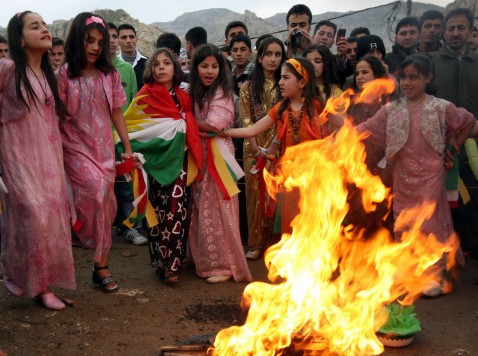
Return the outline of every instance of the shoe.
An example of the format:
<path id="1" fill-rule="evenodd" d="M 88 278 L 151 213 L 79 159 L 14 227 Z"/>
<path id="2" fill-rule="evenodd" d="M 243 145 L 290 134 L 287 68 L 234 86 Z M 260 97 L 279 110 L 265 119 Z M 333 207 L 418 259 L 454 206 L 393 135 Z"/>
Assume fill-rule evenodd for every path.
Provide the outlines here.
<path id="1" fill-rule="evenodd" d="M 35 302 L 39 305 L 45 307 L 45 308 L 58 311 L 66 308 L 66 305 L 59 299 L 56 296 L 53 292 L 49 292 L 51 293 L 41 294 L 36 296 L 35 298 Z"/>
<path id="2" fill-rule="evenodd" d="M 138 228 L 130 228 L 124 233 L 124 237 L 126 240 L 134 245 L 145 245 L 148 243 L 148 239 L 140 233 L 137 229 Z"/>
<path id="3" fill-rule="evenodd" d="M 213 276 L 206 278 L 206 282 L 209 283 L 213 284 L 225 282 L 231 279 L 231 276 Z"/>
<path id="4" fill-rule="evenodd" d="M 166 271 L 163 270 L 158 270 L 157 272 L 163 282 L 170 284 L 174 284 L 178 282 L 179 282 L 179 274 L 175 272 L 171 271 L 164 272 Z"/>
<path id="5" fill-rule="evenodd" d="M 247 260 L 257 260 L 259 257 L 261 253 L 261 250 L 259 249 L 255 249 L 253 250 L 249 250 L 246 254 L 245 256 Z"/>
<path id="6" fill-rule="evenodd" d="M 107 270 L 108 266 L 99 267 L 95 265 L 93 269 L 92 280 L 95 285 L 101 288 L 102 288 L 103 292 L 108 293 L 112 293 L 118 290 L 118 286 L 116 283 L 116 281 L 113 276 L 101 277 L 96 273 L 100 270 Z M 113 284 L 114 282 L 114 287 L 108 286 L 112 284 Z"/>
<path id="7" fill-rule="evenodd" d="M 23 296 L 24 292 L 21 287 L 20 287 L 14 283 L 11 279 L 4 274 L 3 276 L 4 282 L 4 286 L 5 288 L 8 292 L 16 297 L 20 297 Z"/>

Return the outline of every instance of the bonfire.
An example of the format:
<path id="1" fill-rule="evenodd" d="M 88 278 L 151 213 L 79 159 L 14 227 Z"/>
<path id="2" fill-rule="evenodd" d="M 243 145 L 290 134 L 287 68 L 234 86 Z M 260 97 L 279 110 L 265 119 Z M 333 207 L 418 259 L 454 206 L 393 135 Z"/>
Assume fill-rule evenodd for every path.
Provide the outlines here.
<path id="1" fill-rule="evenodd" d="M 360 190 L 362 207 L 366 213 L 373 212 L 379 203 L 391 201 L 390 193 L 378 177 L 371 174 L 364 163 L 365 154 L 362 142 L 365 136 L 346 124 L 338 133 L 323 140 L 311 141 L 288 149 L 282 158 L 277 176 L 266 176 L 268 189 L 273 196 L 280 189 L 287 191 L 300 188 L 299 213 L 292 222 L 292 233 L 283 235 L 279 243 L 270 247 L 265 254 L 269 283 L 253 282 L 246 287 L 243 297 L 244 307 L 249 309 L 245 325 L 230 327 L 219 332 L 209 353 L 216 355 L 285 355 L 291 350 L 302 350 L 302 354 L 374 355 L 382 353 L 384 349 L 376 334 L 388 321 L 387 305 L 397 301 L 404 306 L 411 305 L 427 284 L 440 279 L 439 269 L 433 267 L 444 253 L 449 253 L 449 268 L 454 262 L 453 257 L 458 245 L 456 238 L 452 238 L 447 245 L 439 243 L 433 235 L 427 236 L 420 231 L 421 224 L 433 213 L 434 203 L 427 203 L 402 213 L 395 222 L 396 226 L 408 226 L 399 244 L 386 229 L 380 229 L 372 236 L 365 236 L 360 230 L 343 224 L 349 208 L 348 189 L 352 184 Z M 345 96 L 330 112 L 347 104 Z"/>

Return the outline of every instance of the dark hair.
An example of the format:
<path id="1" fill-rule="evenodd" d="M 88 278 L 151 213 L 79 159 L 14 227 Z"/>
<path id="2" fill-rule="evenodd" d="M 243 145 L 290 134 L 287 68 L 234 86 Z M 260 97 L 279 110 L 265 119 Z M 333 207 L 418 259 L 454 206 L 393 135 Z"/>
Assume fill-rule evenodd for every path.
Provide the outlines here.
<path id="1" fill-rule="evenodd" d="M 260 46 L 262 41 L 267 38 L 272 37 L 274 36 L 270 34 L 264 34 L 260 36 L 256 39 L 255 45 L 255 49 L 258 50 Z"/>
<path id="2" fill-rule="evenodd" d="M 288 26 L 289 24 L 289 19 L 291 15 L 297 15 L 304 14 L 308 17 L 309 23 L 310 25 L 312 22 L 312 15 L 311 11 L 309 7 L 303 4 L 298 4 L 291 7 L 286 16 L 286 21 Z"/>
<path id="3" fill-rule="evenodd" d="M 455 16 L 462 15 L 466 17 L 469 22 L 469 28 L 473 27 L 474 17 L 473 13 L 470 9 L 466 8 L 456 8 L 447 13 L 443 22 L 445 27 L 447 23 L 450 18 Z"/>
<path id="4" fill-rule="evenodd" d="M 257 53 L 255 64 L 253 69 L 249 77 L 250 84 L 252 93 L 255 93 L 252 97 L 252 101 L 256 104 L 261 104 L 264 100 L 264 85 L 265 79 L 264 75 L 263 66 L 261 60 L 268 48 L 270 44 L 275 43 L 279 45 L 281 49 L 282 55 L 281 61 L 280 65 L 283 64 L 287 58 L 287 56 L 283 42 L 279 39 L 275 37 L 271 36 L 262 41 Z M 281 76 L 280 66 L 274 75 L 274 80 L 276 88 Z M 279 96 L 280 98 L 280 91 Z"/>
<path id="5" fill-rule="evenodd" d="M 28 66 L 28 60 L 22 45 L 22 34 L 24 25 L 23 20 L 26 15 L 35 13 L 28 11 L 24 11 L 13 16 L 10 20 L 7 27 L 9 52 L 11 60 L 15 63 L 15 84 L 16 94 L 29 110 L 32 111 L 26 99 L 22 93 L 22 83 L 28 98 L 34 102 L 36 107 L 39 99 L 28 79 L 26 70 Z M 46 49 L 41 58 L 40 66 L 45 76 L 47 82 L 53 95 L 55 103 L 55 113 L 63 120 L 67 115 L 66 106 L 60 98 L 58 90 L 57 79 L 49 62 L 49 53 Z"/>
<path id="6" fill-rule="evenodd" d="M 136 31 L 134 27 L 130 24 L 125 23 L 118 26 L 117 30 L 118 34 L 123 30 L 132 30 L 136 37 Z"/>
<path id="7" fill-rule="evenodd" d="M 316 34 L 321 26 L 325 26 L 332 27 L 334 30 L 334 37 L 337 30 L 337 25 L 329 20 L 322 20 L 318 22 L 314 28 L 314 35 Z"/>
<path id="8" fill-rule="evenodd" d="M 238 34 L 232 38 L 229 45 L 229 48 L 231 51 L 234 44 L 234 43 L 239 42 L 244 42 L 251 51 L 251 41 L 249 37 L 247 35 L 243 34 Z"/>
<path id="9" fill-rule="evenodd" d="M 380 78 L 384 78 L 388 77 L 387 71 L 383 65 L 381 60 L 373 56 L 366 56 L 357 61 L 357 65 L 359 64 L 358 63 L 363 61 L 369 64 L 372 70 L 375 79 Z M 355 91 L 358 91 L 358 88 L 356 84 L 356 72 L 354 75 L 353 87 Z"/>
<path id="10" fill-rule="evenodd" d="M 199 46 L 207 43 L 207 32 L 203 27 L 197 26 L 190 29 L 186 32 L 185 37 L 186 41 L 191 42 L 191 43 L 195 48 Z"/>
<path id="11" fill-rule="evenodd" d="M 174 68 L 173 82 L 173 86 L 179 86 L 181 83 L 183 74 L 181 69 L 181 65 L 175 54 L 167 48 L 163 47 L 155 50 L 146 62 L 143 77 L 145 84 L 153 84 L 155 81 L 153 72 L 156 59 L 158 55 L 163 53 L 173 62 Z"/>
<path id="12" fill-rule="evenodd" d="M 68 64 L 68 78 L 76 78 L 80 76 L 87 63 L 85 48 L 85 37 L 93 28 L 103 34 L 103 42 L 102 49 L 95 63 L 95 67 L 103 73 L 108 74 L 114 72 L 115 68 L 111 61 L 109 43 L 109 32 L 106 27 L 106 23 L 103 18 L 96 14 L 88 12 L 84 12 L 77 15 L 72 22 L 68 36 L 65 45 L 65 60 Z M 103 22 L 103 24 L 93 22 L 86 26 L 86 20 L 93 16 L 100 18 Z"/>
<path id="13" fill-rule="evenodd" d="M 420 18 L 421 27 L 423 24 L 426 20 L 436 19 L 440 19 L 438 20 L 443 21 L 444 17 L 443 13 L 437 10 L 427 10 L 429 11 L 425 11 Z"/>
<path id="14" fill-rule="evenodd" d="M 52 47 L 59 46 L 64 46 L 64 40 L 58 37 L 53 37 L 52 40 Z"/>
<path id="15" fill-rule="evenodd" d="M 224 97 L 232 97 L 233 93 L 232 76 L 225 62 L 225 59 L 219 49 L 214 44 L 205 44 L 198 47 L 195 51 L 191 60 L 190 71 L 190 94 L 193 101 L 198 104 L 200 108 L 203 108 L 205 104 L 210 102 L 218 88 L 222 89 Z M 199 74 L 198 67 L 209 55 L 215 58 L 219 65 L 219 73 L 218 77 L 210 87 L 203 86 Z"/>
<path id="16" fill-rule="evenodd" d="M 406 67 L 411 66 L 418 70 L 424 77 L 431 76 L 431 81 L 427 84 L 425 88 L 425 92 L 432 95 L 435 94 L 436 89 L 434 83 L 434 65 L 430 57 L 422 54 L 414 54 L 409 56 L 404 60 L 401 63 L 399 67 L 399 72 L 396 79 L 400 80 L 403 75 L 403 71 Z"/>
<path id="17" fill-rule="evenodd" d="M 227 40 L 228 36 L 229 30 L 234 27 L 241 27 L 245 30 L 245 34 L 248 35 L 248 29 L 246 25 L 241 21 L 232 21 L 227 24 L 225 31 L 225 37 Z"/>
<path id="18" fill-rule="evenodd" d="M 350 37 L 356 37 L 358 35 L 362 34 L 366 35 L 370 35 L 370 32 L 368 28 L 366 27 L 356 27 L 358 28 L 354 28 L 350 33 Z"/>
<path id="19" fill-rule="evenodd" d="M 313 115 L 317 113 L 315 111 L 314 100 L 318 100 L 321 101 L 320 97 L 317 94 L 315 82 L 315 77 L 314 70 L 313 66 L 310 61 L 304 58 L 296 57 L 295 60 L 299 61 L 304 70 L 306 70 L 309 78 L 302 92 L 302 96 L 304 100 L 303 104 L 307 115 L 312 122 Z M 282 115 L 287 108 L 290 102 L 290 98 L 285 98 L 281 103 L 278 109 L 278 117 L 282 119 Z M 297 71 L 293 65 L 287 61 L 281 66 L 288 68 L 295 77 L 300 80 L 304 79 Z"/>
<path id="20" fill-rule="evenodd" d="M 334 58 L 330 51 L 328 47 L 324 45 L 312 45 L 305 50 L 302 55 L 305 59 L 308 54 L 317 51 L 322 56 L 323 66 L 323 72 L 322 79 L 324 87 L 324 92 L 327 99 L 331 97 L 332 91 L 331 84 L 337 84 L 338 80 L 336 72 L 334 69 Z M 320 91 L 317 86 L 317 92 L 320 97 Z"/>
<path id="21" fill-rule="evenodd" d="M 181 46 L 181 41 L 177 35 L 173 33 L 162 33 L 158 38 L 156 43 L 156 47 L 158 48 L 162 48 L 162 47 L 170 49 L 172 52 L 178 56 L 180 54 Z"/>
<path id="22" fill-rule="evenodd" d="M 107 25 L 108 30 L 115 30 L 118 34 L 118 28 L 114 23 L 110 22 L 108 22 Z"/>
<path id="23" fill-rule="evenodd" d="M 420 21 L 417 17 L 411 16 L 403 18 L 397 23 L 395 30 L 395 34 L 399 34 L 398 33 L 401 27 L 408 26 L 413 26 L 417 27 L 417 28 L 420 33 L 421 29 L 421 25 Z"/>
<path id="24" fill-rule="evenodd" d="M 2 36 L 0 36 L 0 43 L 3 43 L 8 44 L 7 39 Z"/>

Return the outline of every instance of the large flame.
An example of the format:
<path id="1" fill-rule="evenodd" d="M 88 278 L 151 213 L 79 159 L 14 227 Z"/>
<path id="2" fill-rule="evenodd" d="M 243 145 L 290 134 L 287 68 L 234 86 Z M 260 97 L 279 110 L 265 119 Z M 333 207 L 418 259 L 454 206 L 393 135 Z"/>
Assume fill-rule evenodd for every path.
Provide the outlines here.
<path id="1" fill-rule="evenodd" d="M 454 237 L 448 245 L 440 244 L 433 235 L 427 236 L 420 232 L 420 226 L 433 212 L 434 204 L 428 203 L 401 214 L 395 225 L 405 224 L 408 228 L 400 243 L 394 242 L 387 230 L 381 230 L 372 238 L 350 233 L 350 227 L 344 227 L 342 223 L 349 209 L 347 197 L 349 184 L 355 184 L 362 192 L 363 209 L 367 212 L 373 211 L 378 203 L 390 198 L 389 193 L 378 177 L 371 174 L 364 163 L 365 153 L 361 141 L 364 136 L 359 134 L 347 123 L 335 136 L 289 148 L 282 159 L 278 176 L 267 178 L 269 188 L 281 185 L 285 190 L 300 189 L 300 213 L 292 222 L 293 234 L 284 234 L 280 242 L 268 249 L 265 258 L 271 284 L 260 282 L 250 283 L 245 290 L 242 302 L 250 309 L 244 326 L 234 326 L 220 331 L 210 352 L 215 355 L 283 355 L 292 347 L 306 354 L 315 354 L 322 350 L 323 354 L 353 355 L 360 354 L 380 354 L 384 349 L 374 333 L 386 323 L 387 315 L 384 306 L 398 299 L 404 304 L 412 303 L 426 284 L 433 280 L 439 280 L 439 270 L 432 267 L 444 253 L 456 250 L 458 242 Z M 346 97 L 339 104 L 330 103 L 329 112 L 342 111 Z"/>

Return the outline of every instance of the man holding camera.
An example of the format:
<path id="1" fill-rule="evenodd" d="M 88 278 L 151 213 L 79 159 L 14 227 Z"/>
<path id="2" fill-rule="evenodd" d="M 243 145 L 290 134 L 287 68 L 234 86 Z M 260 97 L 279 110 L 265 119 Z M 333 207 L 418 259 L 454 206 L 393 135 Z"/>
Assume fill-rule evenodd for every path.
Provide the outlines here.
<path id="1" fill-rule="evenodd" d="M 306 48 L 312 44 L 313 40 L 312 36 L 310 34 L 312 18 L 311 10 L 306 5 L 300 4 L 296 4 L 288 11 L 287 15 L 288 37 L 285 43 L 287 47 L 287 57 L 291 58 L 295 56 L 300 56 Z"/>

